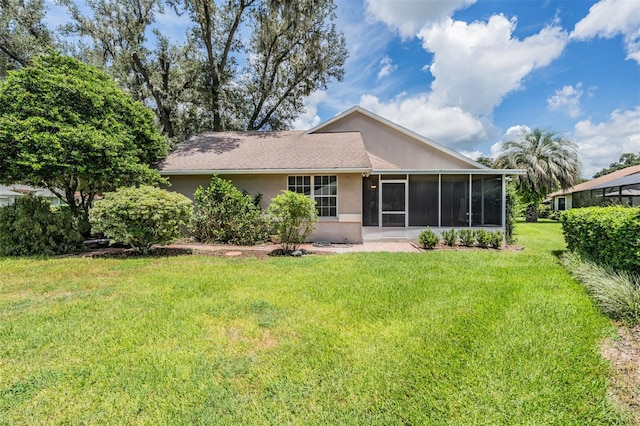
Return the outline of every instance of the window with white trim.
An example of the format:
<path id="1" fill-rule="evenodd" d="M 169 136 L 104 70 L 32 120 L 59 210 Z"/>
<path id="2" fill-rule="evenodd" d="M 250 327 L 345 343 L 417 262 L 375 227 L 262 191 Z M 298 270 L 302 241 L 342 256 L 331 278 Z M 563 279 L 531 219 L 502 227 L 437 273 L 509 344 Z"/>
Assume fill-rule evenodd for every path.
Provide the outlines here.
<path id="1" fill-rule="evenodd" d="M 324 176 L 288 176 L 288 190 L 306 195 L 316 202 L 316 207 L 319 217 L 337 217 L 337 176 L 333 175 L 328 175 Z"/>

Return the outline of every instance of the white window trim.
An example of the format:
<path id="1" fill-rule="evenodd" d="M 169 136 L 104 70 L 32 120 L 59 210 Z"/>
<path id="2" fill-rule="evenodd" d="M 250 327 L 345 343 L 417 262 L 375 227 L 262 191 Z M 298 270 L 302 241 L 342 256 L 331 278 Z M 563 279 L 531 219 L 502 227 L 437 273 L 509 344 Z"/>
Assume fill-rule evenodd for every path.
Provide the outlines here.
<path id="1" fill-rule="evenodd" d="M 336 174 L 296 174 L 294 175 L 287 175 L 287 190 L 289 190 L 289 178 L 294 177 L 303 177 L 310 176 L 310 193 L 309 197 L 315 202 L 316 201 L 315 188 L 315 178 L 318 177 L 331 176 L 335 176 L 336 188 L 336 196 L 318 196 L 318 198 L 324 198 L 335 197 L 336 201 L 336 216 L 318 216 L 319 221 L 331 220 L 335 220 L 339 218 L 339 176 Z"/>

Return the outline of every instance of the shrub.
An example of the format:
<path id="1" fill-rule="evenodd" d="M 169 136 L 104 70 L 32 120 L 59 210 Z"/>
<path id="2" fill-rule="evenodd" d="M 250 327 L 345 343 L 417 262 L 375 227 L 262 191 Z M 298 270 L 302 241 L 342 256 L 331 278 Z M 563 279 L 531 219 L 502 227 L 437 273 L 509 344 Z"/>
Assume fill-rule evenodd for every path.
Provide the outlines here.
<path id="1" fill-rule="evenodd" d="M 78 226 L 78 219 L 74 217 L 67 206 L 57 207 L 52 207 L 48 200 L 30 195 L 24 195 L 15 201 L 12 205 L 0 208 L 0 256 L 54 255 L 77 252 L 83 249 L 83 238 Z"/>
<path id="2" fill-rule="evenodd" d="M 484 248 L 488 248 L 491 242 L 492 237 L 492 233 L 484 229 L 477 229 L 474 231 L 474 235 L 479 247 Z"/>
<path id="3" fill-rule="evenodd" d="M 245 245 L 251 245 L 257 242 L 266 240 L 268 233 L 268 223 L 259 206 L 260 194 L 255 197 L 239 190 L 229 181 L 213 176 L 207 189 L 200 187 L 196 190 L 194 197 L 195 201 L 194 212 L 190 223 L 189 230 L 197 241 L 210 243 L 217 242 Z"/>
<path id="4" fill-rule="evenodd" d="M 539 205 L 538 206 L 538 218 L 549 218 L 552 211 L 550 205 L 548 204 L 541 204 Z"/>
<path id="5" fill-rule="evenodd" d="M 640 276 L 624 271 L 615 271 L 599 266 L 595 263 L 581 258 L 575 254 L 568 252 L 562 256 L 562 262 L 572 275 L 579 281 L 605 314 L 612 318 L 634 324 L 640 324 Z"/>
<path id="6" fill-rule="evenodd" d="M 442 233 L 442 237 L 444 241 L 445 244 L 449 246 L 455 246 L 457 242 L 458 238 L 458 234 L 455 229 L 450 229 L 452 230 L 443 231 Z"/>
<path id="7" fill-rule="evenodd" d="M 439 237 L 429 228 L 428 228 L 420 233 L 418 237 L 418 243 L 422 245 L 423 248 L 428 249 L 432 249 L 436 246 L 439 241 Z"/>
<path id="8" fill-rule="evenodd" d="M 470 229 L 461 229 L 458 233 L 460 242 L 464 246 L 469 247 L 473 246 L 475 242 L 475 238 L 474 231 Z"/>
<path id="9" fill-rule="evenodd" d="M 562 213 L 560 217 L 564 236 L 569 250 L 603 266 L 640 273 L 640 208 L 616 207 L 592 207 L 568 210 Z"/>
<path id="10" fill-rule="evenodd" d="M 524 215 L 524 204 L 520 201 L 515 183 L 512 182 L 506 185 L 506 215 L 505 234 L 506 244 L 513 244 L 516 242 L 515 233 L 515 224 L 518 217 Z"/>
<path id="11" fill-rule="evenodd" d="M 192 208 L 191 200 L 180 194 L 149 186 L 119 188 L 116 192 L 104 193 L 104 198 L 95 202 L 93 207 L 90 211 L 89 218 L 94 232 L 103 233 L 114 242 L 127 244 L 146 255 L 153 244 L 167 244 L 182 235 L 181 227 L 185 225 L 190 216 Z"/>
<path id="12" fill-rule="evenodd" d="M 491 233 L 490 234 L 490 244 L 491 248 L 498 249 L 500 249 L 502 246 L 504 235 L 502 231 L 496 231 Z"/>
<path id="13" fill-rule="evenodd" d="M 273 199 L 267 210 L 268 215 L 271 219 L 274 232 L 279 239 L 282 250 L 287 253 L 297 250 L 300 244 L 304 242 L 311 234 L 314 230 L 317 219 L 317 214 L 315 206 L 315 202 L 303 194 L 296 193 L 291 191 L 282 191 L 282 193 Z"/>
<path id="14" fill-rule="evenodd" d="M 559 221 L 561 213 L 560 211 L 551 211 L 548 217 L 550 219 L 555 221 Z"/>

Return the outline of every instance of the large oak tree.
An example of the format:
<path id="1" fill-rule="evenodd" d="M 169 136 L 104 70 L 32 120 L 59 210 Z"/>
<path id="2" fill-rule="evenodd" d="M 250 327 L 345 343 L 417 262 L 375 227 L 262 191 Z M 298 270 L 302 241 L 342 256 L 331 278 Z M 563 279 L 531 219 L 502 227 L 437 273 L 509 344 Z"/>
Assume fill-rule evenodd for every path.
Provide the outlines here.
<path id="1" fill-rule="evenodd" d="M 46 14 L 43 0 L 0 0 L 0 78 L 6 77 L 7 71 L 17 69 L 28 64 L 34 55 L 45 52 L 54 42 L 54 37 L 43 22 Z"/>
<path id="2" fill-rule="evenodd" d="M 315 91 L 325 89 L 331 80 L 342 80 L 347 53 L 344 37 L 334 28 L 335 6 L 333 0 L 302 0 L 293 2 L 281 0 L 87 0 L 81 9 L 74 0 L 60 0 L 70 11 L 74 21 L 65 27 L 65 33 L 91 40 L 90 45 L 78 46 L 76 53 L 88 61 L 102 67 L 132 94 L 154 110 L 165 134 L 178 142 L 193 134 L 209 130 L 285 130 L 297 116 L 304 112 L 304 98 Z M 168 39 L 157 26 L 157 15 L 170 10 L 179 15 L 187 15 L 191 21 L 183 42 L 177 43 Z"/>

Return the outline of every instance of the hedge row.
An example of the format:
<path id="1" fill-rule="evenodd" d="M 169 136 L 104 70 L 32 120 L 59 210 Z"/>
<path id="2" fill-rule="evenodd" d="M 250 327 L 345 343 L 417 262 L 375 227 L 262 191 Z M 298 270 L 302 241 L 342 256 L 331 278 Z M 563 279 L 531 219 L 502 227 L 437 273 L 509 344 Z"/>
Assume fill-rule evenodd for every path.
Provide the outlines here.
<path id="1" fill-rule="evenodd" d="M 640 208 L 631 208 L 619 207 L 594 207 L 574 209 L 563 212 L 560 218 L 565 239 L 569 250 L 597 263 L 618 270 L 623 270 L 640 273 Z"/>

